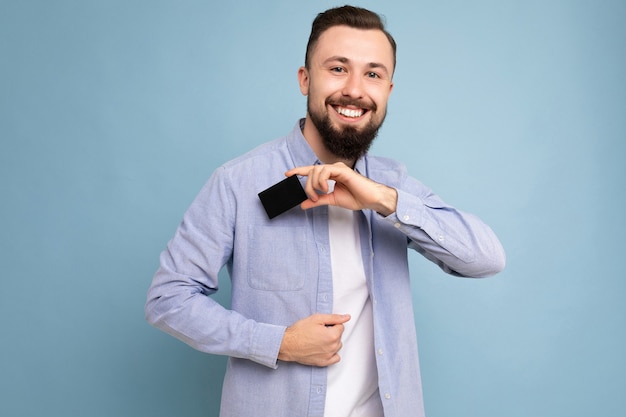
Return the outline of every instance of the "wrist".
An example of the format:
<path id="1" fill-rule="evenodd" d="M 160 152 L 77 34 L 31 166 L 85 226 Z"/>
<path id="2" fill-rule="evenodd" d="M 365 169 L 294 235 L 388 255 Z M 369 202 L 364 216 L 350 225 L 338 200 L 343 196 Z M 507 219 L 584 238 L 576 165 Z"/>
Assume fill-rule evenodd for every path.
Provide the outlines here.
<path id="1" fill-rule="evenodd" d="M 290 335 L 290 328 L 288 327 L 285 331 L 283 335 L 283 339 L 282 339 L 278 354 L 277 359 L 283 361 L 292 361 L 292 359 L 289 353 Z"/>
<path id="2" fill-rule="evenodd" d="M 374 209 L 378 213 L 383 216 L 386 217 L 395 212 L 397 208 L 397 204 L 398 194 L 396 189 L 391 187 L 380 184 L 381 189 L 380 196 Z"/>

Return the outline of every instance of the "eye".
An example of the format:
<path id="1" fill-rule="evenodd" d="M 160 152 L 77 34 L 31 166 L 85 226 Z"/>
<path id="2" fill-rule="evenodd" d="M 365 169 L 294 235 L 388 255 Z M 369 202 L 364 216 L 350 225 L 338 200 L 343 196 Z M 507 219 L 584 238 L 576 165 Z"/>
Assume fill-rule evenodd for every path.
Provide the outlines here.
<path id="1" fill-rule="evenodd" d="M 380 77 L 377 73 L 373 72 L 369 72 L 365 75 L 367 75 L 367 77 L 372 78 L 380 78 Z"/>
<path id="2" fill-rule="evenodd" d="M 332 72 L 341 73 L 345 72 L 344 68 L 342 67 L 334 67 L 330 69 L 331 71 Z"/>

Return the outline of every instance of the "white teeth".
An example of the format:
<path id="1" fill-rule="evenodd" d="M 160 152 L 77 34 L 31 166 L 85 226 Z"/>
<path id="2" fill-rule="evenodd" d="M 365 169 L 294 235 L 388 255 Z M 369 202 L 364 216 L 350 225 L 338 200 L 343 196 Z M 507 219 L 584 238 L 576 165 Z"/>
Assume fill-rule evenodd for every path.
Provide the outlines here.
<path id="1" fill-rule="evenodd" d="M 347 117 L 355 118 L 359 117 L 363 114 L 363 110 L 361 109 L 349 109 L 347 108 L 337 107 L 336 110 L 338 113 Z"/>

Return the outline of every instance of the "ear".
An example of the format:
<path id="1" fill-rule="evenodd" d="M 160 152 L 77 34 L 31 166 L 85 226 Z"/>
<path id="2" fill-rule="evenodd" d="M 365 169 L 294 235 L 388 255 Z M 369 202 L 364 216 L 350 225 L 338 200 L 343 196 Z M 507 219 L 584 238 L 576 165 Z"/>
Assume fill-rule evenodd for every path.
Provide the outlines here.
<path id="1" fill-rule="evenodd" d="M 299 85 L 301 93 L 305 96 L 307 96 L 309 91 L 309 81 L 310 79 L 308 70 L 304 66 L 299 68 L 298 73 L 298 77 Z"/>

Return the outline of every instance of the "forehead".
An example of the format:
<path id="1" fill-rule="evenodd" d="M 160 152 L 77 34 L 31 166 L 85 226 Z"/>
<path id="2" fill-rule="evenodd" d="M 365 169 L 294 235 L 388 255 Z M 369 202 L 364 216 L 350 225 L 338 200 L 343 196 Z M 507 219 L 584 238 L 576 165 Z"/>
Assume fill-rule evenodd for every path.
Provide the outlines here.
<path id="1" fill-rule="evenodd" d="M 346 26 L 334 26 L 323 32 L 319 38 L 311 57 L 313 61 L 319 64 L 331 57 L 344 57 L 355 63 L 382 63 L 388 68 L 393 68 L 393 49 L 387 37 L 382 31 L 375 29 L 358 29 Z"/>

